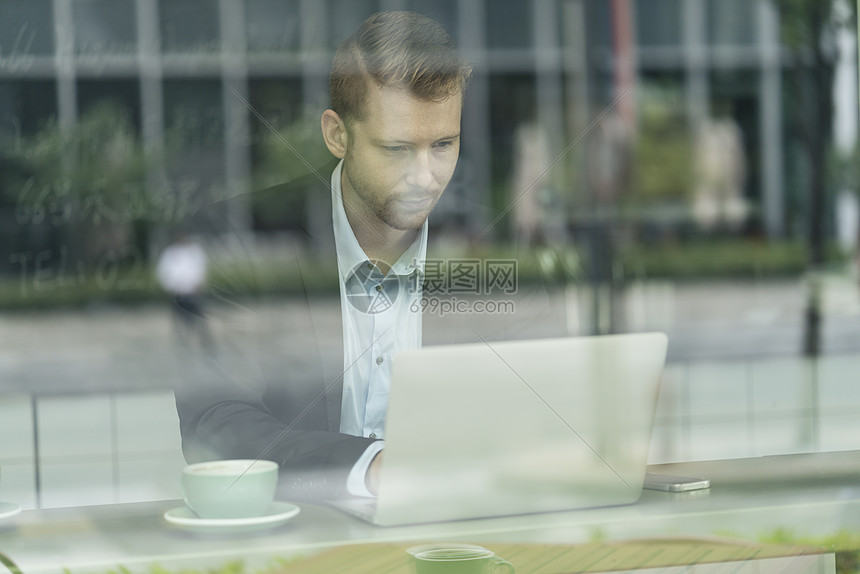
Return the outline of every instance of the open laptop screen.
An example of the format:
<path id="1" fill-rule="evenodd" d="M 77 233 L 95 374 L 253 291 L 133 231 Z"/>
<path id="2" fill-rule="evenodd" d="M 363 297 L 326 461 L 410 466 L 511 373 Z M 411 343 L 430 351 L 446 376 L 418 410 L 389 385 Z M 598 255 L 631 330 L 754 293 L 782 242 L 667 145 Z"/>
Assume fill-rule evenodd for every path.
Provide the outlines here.
<path id="1" fill-rule="evenodd" d="M 375 523 L 399 524 L 539 512 L 636 502 L 641 492 L 660 378 L 668 344 L 664 333 L 638 334 L 441 346 L 400 352 L 395 359 L 386 431 L 386 445 Z"/>

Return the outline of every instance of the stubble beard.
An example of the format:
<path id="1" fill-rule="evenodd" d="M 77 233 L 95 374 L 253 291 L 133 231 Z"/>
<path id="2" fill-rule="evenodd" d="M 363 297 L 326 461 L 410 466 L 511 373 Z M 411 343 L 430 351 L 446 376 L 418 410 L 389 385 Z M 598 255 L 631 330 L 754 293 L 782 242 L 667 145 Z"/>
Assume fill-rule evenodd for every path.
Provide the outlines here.
<path id="1" fill-rule="evenodd" d="M 414 231 L 421 228 L 435 205 L 435 200 L 425 210 L 408 214 L 400 213 L 396 206 L 397 204 L 395 199 L 387 199 L 381 207 L 381 212 L 377 212 L 378 216 L 389 226 L 400 231 Z"/>
<path id="2" fill-rule="evenodd" d="M 381 196 L 370 192 L 362 180 L 353 178 L 347 169 L 346 177 L 354 195 L 376 218 L 388 226 L 399 231 L 415 231 L 421 229 L 442 193 L 438 194 L 426 209 L 411 213 L 402 213 L 397 207 L 397 197 Z"/>

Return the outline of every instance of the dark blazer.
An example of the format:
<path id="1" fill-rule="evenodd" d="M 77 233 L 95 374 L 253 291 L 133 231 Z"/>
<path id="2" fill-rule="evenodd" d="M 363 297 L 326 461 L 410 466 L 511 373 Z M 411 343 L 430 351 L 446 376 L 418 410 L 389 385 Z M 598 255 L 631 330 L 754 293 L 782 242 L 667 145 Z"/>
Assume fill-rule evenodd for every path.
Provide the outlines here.
<path id="1" fill-rule="evenodd" d="M 304 287 L 303 254 L 312 253 L 319 262 L 330 262 L 334 280 L 332 291 L 337 292 L 336 258 L 332 225 L 329 180 L 334 165 L 299 180 L 217 203 L 196 214 L 196 225 L 209 229 L 219 254 L 212 263 L 231 258 L 229 274 L 212 268 L 207 321 L 216 342 L 211 352 L 201 354 L 196 362 L 174 385 L 184 454 L 188 462 L 232 458 L 269 459 L 280 463 L 279 496 L 285 499 L 343 497 L 346 479 L 351 468 L 373 440 L 339 433 L 343 363 L 342 326 L 339 321 L 323 321 L 310 293 Z M 276 353 L 291 354 L 291 349 L 275 349 L 260 337 L 260 304 L 261 270 L 251 265 L 257 255 L 251 244 L 253 237 L 233 223 L 236 217 L 248 212 L 248 202 L 253 202 L 255 212 L 265 217 L 268 210 L 282 210 L 286 204 L 292 214 L 299 214 L 295 248 L 278 259 L 276 273 L 288 273 L 302 288 L 306 312 L 290 313 L 296 324 L 284 324 L 283 328 L 306 336 L 293 356 L 272 356 Z"/>

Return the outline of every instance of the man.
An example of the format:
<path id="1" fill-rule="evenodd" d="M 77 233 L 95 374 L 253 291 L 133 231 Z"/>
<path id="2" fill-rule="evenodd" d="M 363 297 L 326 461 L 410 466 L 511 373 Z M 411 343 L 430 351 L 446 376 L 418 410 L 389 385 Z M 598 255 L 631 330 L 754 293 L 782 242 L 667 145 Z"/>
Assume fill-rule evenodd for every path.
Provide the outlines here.
<path id="1" fill-rule="evenodd" d="M 420 295 L 420 276 L 427 246 L 427 218 L 450 180 L 458 160 L 462 99 L 472 71 L 443 29 L 429 18 L 405 11 L 374 14 L 336 52 L 330 76 L 331 108 L 322 113 L 321 126 L 325 145 L 339 161 L 325 185 L 310 185 L 309 193 L 326 195 L 323 232 L 308 230 L 309 244 L 334 244 L 322 257 L 336 257 L 341 301 L 342 335 L 334 337 L 341 353 L 326 353 L 328 341 L 320 341 L 321 355 L 343 357 L 335 372 L 304 367 L 274 378 L 263 365 L 249 365 L 238 344 L 214 363 L 214 372 L 177 383 L 176 396 L 185 455 L 189 462 L 217 458 L 261 458 L 274 460 L 281 465 L 281 497 L 322 497 L 375 494 L 390 376 L 390 359 L 398 350 L 421 346 L 421 315 L 408 308 Z M 264 191 L 253 199 L 256 205 L 278 204 L 303 185 L 288 184 Z M 246 328 L 252 321 L 238 318 L 245 306 L 236 304 L 236 314 L 222 324 Z M 216 208 L 206 217 L 217 226 L 226 221 Z M 232 285 L 215 286 L 225 299 Z M 301 274 L 300 262 L 295 262 L 294 272 Z"/>

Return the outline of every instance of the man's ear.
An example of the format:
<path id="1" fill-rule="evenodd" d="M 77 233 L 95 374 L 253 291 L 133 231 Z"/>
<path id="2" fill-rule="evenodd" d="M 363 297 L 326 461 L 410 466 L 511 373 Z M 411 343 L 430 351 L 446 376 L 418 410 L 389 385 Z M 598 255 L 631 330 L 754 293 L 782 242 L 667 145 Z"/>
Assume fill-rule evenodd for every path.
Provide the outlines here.
<path id="1" fill-rule="evenodd" d="M 334 111 L 330 109 L 326 109 L 323 113 L 321 119 L 321 127 L 324 140 L 327 147 L 334 156 L 341 159 L 346 155 L 348 147 L 348 136 L 345 124 L 341 117 Z"/>

